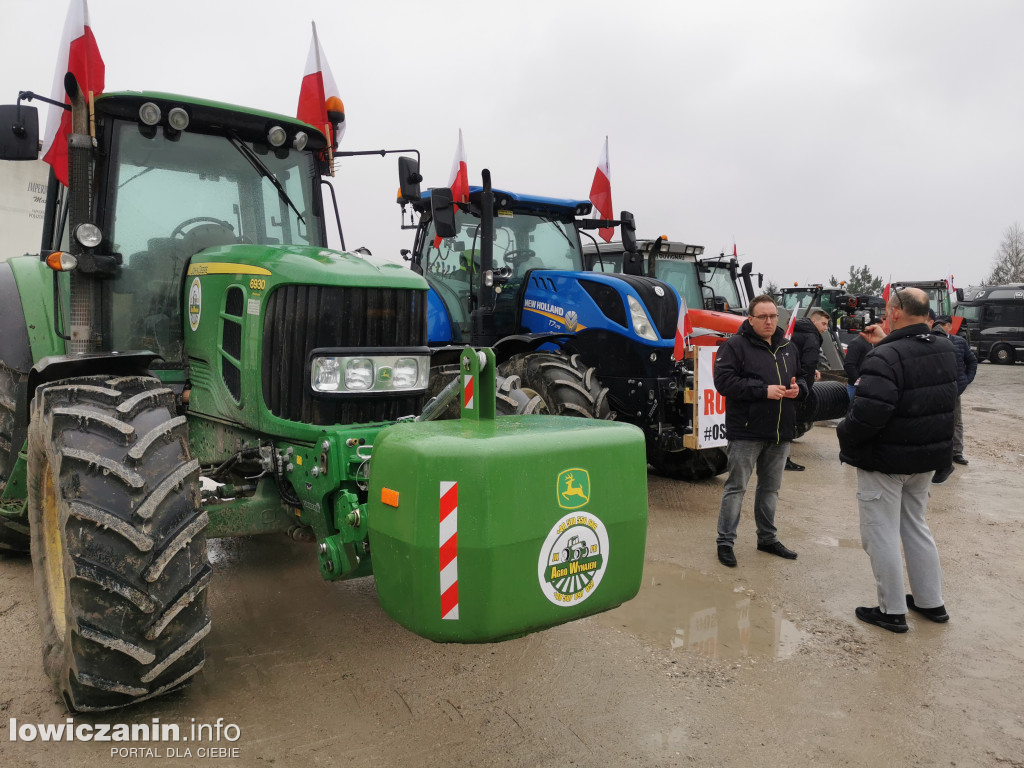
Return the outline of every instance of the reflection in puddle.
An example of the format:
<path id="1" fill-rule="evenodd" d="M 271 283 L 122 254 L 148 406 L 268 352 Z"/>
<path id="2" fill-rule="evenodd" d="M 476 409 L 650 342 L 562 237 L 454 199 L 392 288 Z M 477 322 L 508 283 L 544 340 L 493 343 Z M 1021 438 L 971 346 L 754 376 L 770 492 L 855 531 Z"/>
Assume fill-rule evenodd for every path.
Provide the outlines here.
<path id="1" fill-rule="evenodd" d="M 806 635 L 766 601 L 747 595 L 741 587 L 735 589 L 714 576 L 665 563 L 646 561 L 643 584 L 637 597 L 613 610 L 595 616 L 594 620 L 606 625 L 624 629 L 656 647 L 687 650 L 712 659 L 768 658 L 789 658 Z"/>
<path id="2" fill-rule="evenodd" d="M 841 538 L 837 538 L 825 536 L 819 536 L 814 540 L 818 543 L 826 546 L 862 549 L 862 544 L 859 539 Z"/>

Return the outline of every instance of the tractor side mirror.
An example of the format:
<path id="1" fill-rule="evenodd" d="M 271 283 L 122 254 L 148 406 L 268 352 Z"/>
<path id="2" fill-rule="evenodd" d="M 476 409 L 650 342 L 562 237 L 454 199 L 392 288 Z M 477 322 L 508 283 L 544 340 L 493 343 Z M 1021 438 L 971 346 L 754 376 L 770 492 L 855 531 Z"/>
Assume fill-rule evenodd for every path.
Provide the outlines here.
<path id="1" fill-rule="evenodd" d="M 636 253 L 637 249 L 637 244 L 635 222 L 633 214 L 627 211 L 622 211 L 620 217 L 621 224 L 620 229 L 623 248 L 626 253 Z"/>
<path id="2" fill-rule="evenodd" d="M 400 192 L 402 200 L 409 202 L 414 202 L 419 200 L 421 196 L 420 191 L 420 184 L 422 177 L 419 172 L 418 163 L 415 158 L 404 156 L 398 157 L 398 166 L 400 186 Z"/>
<path id="3" fill-rule="evenodd" d="M 39 152 L 38 108 L 19 105 L 0 105 L 0 160 L 37 160 Z"/>
<path id="4" fill-rule="evenodd" d="M 455 209 L 453 199 L 452 190 L 447 187 L 431 189 L 431 213 L 436 235 L 442 238 L 454 237 L 457 232 L 455 221 Z"/>
<path id="5" fill-rule="evenodd" d="M 961 288 L 956 288 L 955 292 L 958 302 L 964 302 L 964 290 Z"/>

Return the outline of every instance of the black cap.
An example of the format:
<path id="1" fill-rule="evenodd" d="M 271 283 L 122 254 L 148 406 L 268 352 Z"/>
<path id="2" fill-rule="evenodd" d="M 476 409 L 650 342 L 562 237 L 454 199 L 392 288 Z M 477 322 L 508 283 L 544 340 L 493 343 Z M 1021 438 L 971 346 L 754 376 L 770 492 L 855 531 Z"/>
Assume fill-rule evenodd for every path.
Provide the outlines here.
<path id="1" fill-rule="evenodd" d="M 952 318 L 948 315 L 941 315 L 936 317 L 935 322 L 943 325 L 952 323 Z"/>
<path id="2" fill-rule="evenodd" d="M 935 313 L 933 309 L 929 309 L 928 312 L 928 316 L 932 321 L 936 321 L 936 317 Z"/>

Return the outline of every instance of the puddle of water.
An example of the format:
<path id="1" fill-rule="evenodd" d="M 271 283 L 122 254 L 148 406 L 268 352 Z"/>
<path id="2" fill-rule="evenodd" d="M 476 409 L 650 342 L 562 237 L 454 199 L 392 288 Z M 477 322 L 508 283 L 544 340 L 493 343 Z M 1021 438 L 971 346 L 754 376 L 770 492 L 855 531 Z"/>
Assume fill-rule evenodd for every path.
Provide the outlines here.
<path id="1" fill-rule="evenodd" d="M 862 542 L 858 539 L 841 538 L 842 539 L 825 536 L 820 536 L 815 539 L 816 543 L 822 544 L 826 546 L 862 549 Z"/>
<path id="2" fill-rule="evenodd" d="M 646 561 L 643 584 L 637 597 L 613 610 L 595 616 L 594 620 L 606 625 L 625 630 L 656 647 L 695 653 L 712 659 L 789 658 L 807 635 L 767 602 L 711 575 L 664 563 Z"/>

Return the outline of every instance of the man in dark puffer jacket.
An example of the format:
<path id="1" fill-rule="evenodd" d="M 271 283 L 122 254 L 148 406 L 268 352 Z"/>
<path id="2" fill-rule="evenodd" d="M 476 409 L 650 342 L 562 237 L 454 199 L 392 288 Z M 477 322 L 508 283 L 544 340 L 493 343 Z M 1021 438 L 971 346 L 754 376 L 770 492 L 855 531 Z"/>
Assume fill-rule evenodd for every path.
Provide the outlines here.
<path id="1" fill-rule="evenodd" d="M 858 468 L 858 498 L 862 544 L 870 559 L 877 585 L 879 605 L 873 608 L 857 607 L 857 618 L 893 632 L 907 632 L 906 611 L 908 607 L 935 622 L 945 622 L 949 617 L 943 605 L 941 570 L 936 546 L 925 518 L 933 473 L 952 464 L 953 411 L 957 393 L 955 356 L 951 342 L 928 332 L 928 295 L 916 288 L 905 288 L 894 292 L 887 305 L 887 316 L 892 332 L 887 336 L 879 326 L 870 326 L 863 336 L 876 347 L 865 356 L 847 416 L 837 429 L 841 460 Z M 900 546 L 902 542 L 912 594 L 905 594 Z"/>
<path id="2" fill-rule="evenodd" d="M 795 431 L 795 398 L 807 396 L 806 384 L 797 378 L 800 374 L 798 350 L 778 326 L 778 309 L 771 296 L 760 296 L 750 303 L 747 319 L 736 334 L 721 345 L 716 358 L 714 378 L 716 388 L 726 399 L 726 432 L 728 440 L 728 476 L 725 483 L 719 516 L 717 545 L 719 562 L 731 568 L 737 565 L 733 549 L 747 483 L 756 465 L 758 475 L 754 505 L 759 550 L 788 559 L 797 559 L 797 553 L 785 547 L 778 539 L 774 518 L 783 469 Z"/>
<path id="3" fill-rule="evenodd" d="M 828 331 L 830 316 L 825 310 L 819 307 L 810 310 L 806 315 L 796 320 L 791 340 L 798 348 L 800 359 L 800 376 L 807 386 L 808 394 L 797 408 L 797 417 L 806 420 L 814 414 L 815 400 L 813 386 L 815 381 L 821 378 L 818 369 L 823 336 Z M 792 471 L 802 471 L 806 468 L 787 457 L 785 469 Z M 794 308 L 794 312 L 800 311 Z"/>

